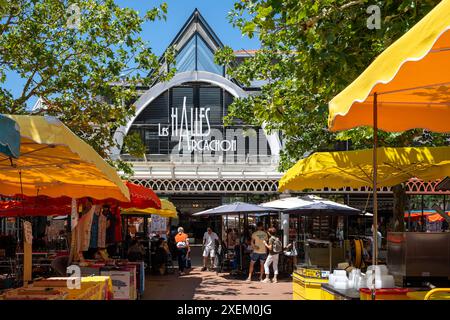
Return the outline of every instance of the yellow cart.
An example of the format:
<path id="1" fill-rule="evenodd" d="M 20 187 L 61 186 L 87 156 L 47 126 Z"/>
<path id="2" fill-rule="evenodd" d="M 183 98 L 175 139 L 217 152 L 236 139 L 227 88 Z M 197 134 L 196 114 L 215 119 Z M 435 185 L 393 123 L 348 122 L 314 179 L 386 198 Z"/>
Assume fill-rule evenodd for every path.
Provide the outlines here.
<path id="1" fill-rule="evenodd" d="M 319 269 L 303 268 L 298 268 L 293 274 L 293 300 L 322 300 L 321 285 L 323 284 L 327 284 L 328 282 L 329 271 L 324 271 Z"/>

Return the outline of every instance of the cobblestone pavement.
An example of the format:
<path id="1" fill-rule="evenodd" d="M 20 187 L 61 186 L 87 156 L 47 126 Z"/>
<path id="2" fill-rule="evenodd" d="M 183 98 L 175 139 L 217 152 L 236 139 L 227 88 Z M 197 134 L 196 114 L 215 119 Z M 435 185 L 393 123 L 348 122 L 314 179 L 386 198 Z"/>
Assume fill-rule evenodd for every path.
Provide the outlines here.
<path id="1" fill-rule="evenodd" d="M 213 300 L 234 300 L 238 299 L 243 300 L 249 299 L 256 300 L 292 300 L 292 283 L 290 278 L 280 279 L 278 283 L 260 283 L 258 276 L 254 276 L 254 280 L 250 283 L 245 282 L 244 278 L 238 278 L 225 273 L 218 275 L 214 272 L 209 271 L 201 272 L 200 267 L 195 267 L 186 275 L 179 277 L 175 274 L 162 276 L 154 275 L 150 275 L 146 276 L 146 286 L 144 295 L 142 297 L 143 300 L 178 300 L 185 299 L 190 300 L 194 299 Z"/>

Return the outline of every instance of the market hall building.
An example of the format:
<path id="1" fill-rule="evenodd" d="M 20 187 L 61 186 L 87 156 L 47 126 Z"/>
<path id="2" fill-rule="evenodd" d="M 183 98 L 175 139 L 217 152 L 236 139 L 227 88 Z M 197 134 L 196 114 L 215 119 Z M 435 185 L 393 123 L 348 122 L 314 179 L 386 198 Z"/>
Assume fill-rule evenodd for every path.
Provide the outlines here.
<path id="1" fill-rule="evenodd" d="M 136 159 L 116 149 L 114 154 L 133 165 L 135 173 L 131 181 L 152 188 L 158 195 L 173 202 L 179 211 L 181 225 L 186 226 L 197 238 L 201 238 L 207 227 L 196 219 L 192 219 L 190 214 L 226 203 L 237 201 L 262 202 L 277 193 L 277 182 L 283 174 L 277 171 L 281 146 L 281 139 L 277 132 L 269 134 L 263 128 L 247 125 L 236 119 L 232 126 L 225 127 L 223 117 L 227 115 L 228 107 L 235 98 L 244 98 L 257 93 L 260 89 L 257 82 L 246 88 L 226 75 L 226 68 L 214 63 L 214 53 L 224 45 L 199 12 L 195 10 L 176 36 L 170 45 L 176 49 L 176 74 L 170 81 L 157 83 L 150 87 L 144 89 L 135 104 L 136 112 L 127 125 L 118 129 L 114 137 L 121 145 L 126 135 L 138 133 L 146 147 L 145 158 Z M 234 54 L 240 59 L 244 59 L 253 52 L 241 51 Z"/>

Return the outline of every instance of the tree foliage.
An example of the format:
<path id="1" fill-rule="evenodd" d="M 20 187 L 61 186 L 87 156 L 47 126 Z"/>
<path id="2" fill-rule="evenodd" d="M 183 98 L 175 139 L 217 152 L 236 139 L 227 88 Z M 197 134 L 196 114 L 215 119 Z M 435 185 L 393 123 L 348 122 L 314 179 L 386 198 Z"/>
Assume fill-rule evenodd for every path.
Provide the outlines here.
<path id="1" fill-rule="evenodd" d="M 25 114 L 31 112 L 25 107 L 32 97 L 40 97 L 46 107 L 35 112 L 57 116 L 72 130 L 91 145 L 104 157 L 108 159 L 107 150 L 116 145 L 112 135 L 117 127 L 125 124 L 135 111 L 131 103 L 136 99 L 138 86 L 146 86 L 156 79 L 168 79 L 175 71 L 171 68 L 167 71 L 161 69 L 158 58 L 139 35 L 145 22 L 166 18 L 167 7 L 165 3 L 142 14 L 130 8 L 121 8 L 112 0 L 82 0 L 78 1 L 44 0 L 3 0 L 1 4 L 0 37 L 0 113 Z M 14 96 L 5 86 L 13 74 L 25 79 L 25 83 L 19 95 Z M 173 60 L 173 51 L 169 49 L 166 53 L 166 60 L 170 67 Z M 157 70 L 151 77 L 147 76 L 151 70 Z M 119 163 L 119 167 L 127 169 L 124 163 Z"/>
<path id="2" fill-rule="evenodd" d="M 261 49 L 242 63 L 237 64 L 231 48 L 226 47 L 216 55 L 216 62 L 228 65 L 228 74 L 244 85 L 248 85 L 255 80 L 267 80 L 260 94 L 237 100 L 230 106 L 229 114 L 226 120 L 229 124 L 235 117 L 256 125 L 267 124 L 267 128 L 282 130 L 284 137 L 284 146 L 281 157 L 281 169 L 287 169 L 292 163 L 310 152 L 334 149 L 337 140 L 351 140 L 353 148 L 371 147 L 372 143 L 372 128 L 359 128 L 335 134 L 327 131 L 328 102 L 349 84 L 369 65 L 371 61 L 393 42 L 407 31 L 437 4 L 439 0 L 417 1 L 412 0 L 394 1 L 360 1 L 326 0 L 321 1 L 275 0 L 238 0 L 229 15 L 230 22 L 248 37 L 258 37 L 261 43 Z M 421 130 L 411 130 L 406 132 L 395 134 L 380 132 L 380 145 L 403 146 L 418 144 L 444 144 L 446 136 L 428 133 Z M 367 20 L 370 16 L 366 11 L 369 5 L 378 5 L 381 10 L 381 29 L 371 29 L 367 28 Z"/>

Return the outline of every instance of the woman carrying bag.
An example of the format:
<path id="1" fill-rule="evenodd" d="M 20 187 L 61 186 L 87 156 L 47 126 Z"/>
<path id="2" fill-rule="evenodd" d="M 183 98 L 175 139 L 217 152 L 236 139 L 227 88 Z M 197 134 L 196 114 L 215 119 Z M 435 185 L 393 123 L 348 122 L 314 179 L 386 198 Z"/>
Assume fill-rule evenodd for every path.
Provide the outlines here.
<path id="1" fill-rule="evenodd" d="M 268 249 L 269 253 L 267 258 L 264 264 L 264 269 L 266 277 L 263 281 L 265 283 L 270 283 L 271 281 L 269 277 L 270 275 L 270 265 L 273 264 L 274 276 L 272 280 L 273 283 L 277 283 L 277 277 L 279 272 L 278 268 L 279 256 L 284 251 L 282 243 L 280 239 L 276 236 L 277 230 L 273 227 L 268 229 L 269 240 L 264 242 L 265 247 Z M 286 249 L 290 249 L 291 245 L 290 243 Z"/>

